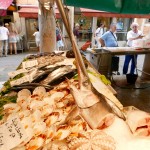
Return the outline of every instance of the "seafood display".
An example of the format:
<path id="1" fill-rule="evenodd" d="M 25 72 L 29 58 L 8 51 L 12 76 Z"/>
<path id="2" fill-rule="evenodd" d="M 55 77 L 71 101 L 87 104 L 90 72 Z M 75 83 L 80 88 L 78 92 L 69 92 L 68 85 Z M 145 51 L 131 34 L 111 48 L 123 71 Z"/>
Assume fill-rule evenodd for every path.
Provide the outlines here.
<path id="1" fill-rule="evenodd" d="M 150 150 L 150 115 L 135 108 L 125 109 L 119 101 L 102 81 L 98 73 L 94 70 L 90 64 L 86 61 L 87 68 L 82 68 L 83 65 L 79 58 L 77 62 L 70 51 L 71 58 L 67 58 L 65 51 L 64 53 L 36 55 L 28 56 L 24 62 L 24 66 L 27 66 L 23 70 L 23 65 L 21 64 L 18 69 L 19 71 L 12 72 L 9 82 L 5 83 L 1 91 L 1 95 L 0 100 L 4 100 L 3 108 L 1 111 L 2 118 L 0 124 L 2 126 L 12 118 L 17 116 L 26 134 L 26 139 L 24 139 L 18 144 L 13 147 L 12 150 L 134 150 L 132 149 L 141 150 Z M 16 81 L 27 75 L 31 77 L 30 80 L 24 80 L 24 82 Z M 16 85 L 8 84 L 15 80 Z M 11 97 L 11 102 L 5 99 Z M 48 62 L 48 60 L 54 60 L 54 62 Z"/>

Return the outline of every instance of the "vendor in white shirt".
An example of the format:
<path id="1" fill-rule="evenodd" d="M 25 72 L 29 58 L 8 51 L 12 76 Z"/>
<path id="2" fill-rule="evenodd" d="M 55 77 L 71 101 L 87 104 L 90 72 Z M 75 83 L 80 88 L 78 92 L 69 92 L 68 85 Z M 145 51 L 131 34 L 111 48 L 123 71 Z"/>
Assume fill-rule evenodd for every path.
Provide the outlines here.
<path id="1" fill-rule="evenodd" d="M 142 32 L 139 30 L 138 29 L 138 25 L 139 27 L 138 23 L 133 22 L 131 25 L 131 29 L 133 30 L 130 30 L 127 34 L 127 38 L 128 42 L 127 40 L 127 45 L 130 47 L 132 47 L 132 41 L 135 40 L 143 38 Z M 132 61 L 131 64 L 130 74 L 134 74 L 136 62 L 137 62 L 137 55 L 126 55 L 125 58 L 123 69 L 123 74 L 127 74 L 128 70 L 128 68 L 130 61 Z"/>

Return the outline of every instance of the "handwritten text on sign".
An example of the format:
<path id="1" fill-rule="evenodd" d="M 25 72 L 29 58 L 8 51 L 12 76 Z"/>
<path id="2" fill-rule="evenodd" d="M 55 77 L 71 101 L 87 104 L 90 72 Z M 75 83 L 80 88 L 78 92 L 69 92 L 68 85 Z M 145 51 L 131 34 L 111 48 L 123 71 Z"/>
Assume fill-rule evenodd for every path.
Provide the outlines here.
<path id="1" fill-rule="evenodd" d="M 9 150 L 17 146 L 27 138 L 27 136 L 25 130 L 22 126 L 18 117 L 16 116 L 14 117 L 13 117 L 7 121 L 7 122 L 0 126 L 0 150 Z"/>
<path id="2" fill-rule="evenodd" d="M 32 67 L 38 65 L 38 64 L 37 60 L 31 60 L 33 61 L 28 61 L 22 62 L 23 69 Z"/>

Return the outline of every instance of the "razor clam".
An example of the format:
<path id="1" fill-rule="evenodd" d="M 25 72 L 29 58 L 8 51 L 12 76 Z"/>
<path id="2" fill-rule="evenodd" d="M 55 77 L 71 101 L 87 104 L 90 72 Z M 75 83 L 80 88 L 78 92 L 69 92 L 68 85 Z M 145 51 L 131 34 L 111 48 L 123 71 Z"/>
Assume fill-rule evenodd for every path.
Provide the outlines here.
<path id="1" fill-rule="evenodd" d="M 13 86 L 10 90 L 19 91 L 23 89 L 26 89 L 33 90 L 38 86 L 43 86 L 46 90 L 50 90 L 54 88 L 55 87 L 49 86 L 51 85 L 46 85 L 38 83 L 24 83 L 22 84 L 17 86 Z"/>
<path id="2" fill-rule="evenodd" d="M 66 79 L 66 77 L 70 78 L 74 76 L 76 74 L 76 70 L 71 68 L 73 67 L 71 66 L 63 66 L 65 67 L 61 67 L 55 70 L 47 76 L 48 77 L 39 83 L 44 84 L 55 85 L 60 83 Z"/>
<path id="3" fill-rule="evenodd" d="M 112 112 L 121 118 L 125 119 L 124 115 L 118 107 L 113 103 L 107 99 L 106 100 L 106 96 L 103 95 L 97 92 L 97 91 L 93 86 L 89 79 L 89 77 L 84 64 L 79 50 L 77 45 L 76 40 L 72 31 L 71 28 L 68 15 L 65 12 L 65 10 L 61 0 L 56 0 L 56 3 L 60 13 L 61 13 L 63 21 L 71 41 L 73 49 L 75 55 L 76 63 L 79 79 L 79 89 L 77 89 L 73 84 L 72 85 L 68 79 L 68 85 L 69 83 L 70 90 L 74 98 L 79 109 L 80 116 L 82 116 L 92 129 L 100 127 L 100 123 L 103 122 L 103 126 L 105 124 L 105 120 L 108 120 L 112 114 L 111 115 Z"/>

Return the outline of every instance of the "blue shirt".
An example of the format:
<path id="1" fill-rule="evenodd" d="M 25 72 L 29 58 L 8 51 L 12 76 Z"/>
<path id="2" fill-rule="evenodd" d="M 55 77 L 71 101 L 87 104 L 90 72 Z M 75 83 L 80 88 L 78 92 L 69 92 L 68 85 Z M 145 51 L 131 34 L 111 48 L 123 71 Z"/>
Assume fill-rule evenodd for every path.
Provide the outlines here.
<path id="1" fill-rule="evenodd" d="M 118 47 L 118 44 L 116 40 L 117 40 L 117 38 L 115 34 L 114 33 L 114 37 L 110 31 L 108 31 L 104 33 L 101 37 L 101 39 L 103 39 L 106 47 Z M 116 38 L 116 39 L 115 40 L 115 38 Z"/>

